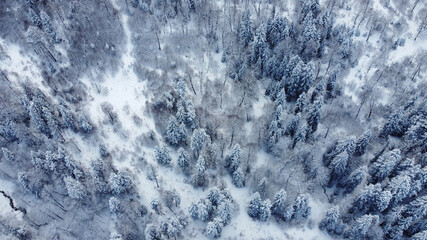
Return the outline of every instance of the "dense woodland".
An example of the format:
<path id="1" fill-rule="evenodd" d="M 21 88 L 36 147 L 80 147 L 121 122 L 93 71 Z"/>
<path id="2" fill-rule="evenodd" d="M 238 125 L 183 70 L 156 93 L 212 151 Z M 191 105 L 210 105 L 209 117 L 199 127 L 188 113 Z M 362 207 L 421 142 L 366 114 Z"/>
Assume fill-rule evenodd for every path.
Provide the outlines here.
<path id="1" fill-rule="evenodd" d="M 7 239 L 266 239 L 427 239 L 427 86 L 426 73 L 427 51 L 427 3 L 423 0 L 124 0 L 63 1 L 33 0 L 17 1 L 0 1 L 0 209 L 0 239 Z"/>

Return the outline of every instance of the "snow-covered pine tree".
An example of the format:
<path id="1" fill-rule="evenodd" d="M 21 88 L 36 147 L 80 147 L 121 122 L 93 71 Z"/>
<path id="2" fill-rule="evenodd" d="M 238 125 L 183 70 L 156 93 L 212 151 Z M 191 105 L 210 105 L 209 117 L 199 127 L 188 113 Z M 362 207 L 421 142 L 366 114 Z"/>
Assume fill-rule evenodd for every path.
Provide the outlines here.
<path id="1" fill-rule="evenodd" d="M 308 103 L 306 94 L 304 91 L 298 98 L 295 105 L 294 111 L 295 115 L 297 113 L 302 113 L 305 109 Z"/>
<path id="2" fill-rule="evenodd" d="M 404 174 L 402 174 L 395 177 L 391 178 L 386 187 L 386 189 L 390 191 L 393 197 L 392 200 L 392 204 L 397 204 L 409 195 L 411 187 L 411 179 L 408 175 Z"/>
<path id="3" fill-rule="evenodd" d="M 165 166 L 169 165 L 171 161 L 171 157 L 170 157 L 168 149 L 164 146 L 163 147 L 155 149 L 155 158 L 158 163 Z"/>
<path id="4" fill-rule="evenodd" d="M 223 225 L 220 219 L 219 218 L 215 218 L 214 220 L 209 222 L 206 227 L 205 234 L 208 238 L 212 239 L 216 239 L 222 236 L 221 235 Z"/>
<path id="5" fill-rule="evenodd" d="M 291 148 L 294 149 L 294 148 L 298 142 L 305 142 L 307 140 L 308 130 L 309 132 L 307 124 L 303 123 L 298 129 L 298 130 L 294 136 L 293 141 Z"/>
<path id="6" fill-rule="evenodd" d="M 109 201 L 109 205 L 110 213 L 114 215 L 118 215 L 121 209 L 120 208 L 120 203 L 119 199 L 118 199 L 114 197 L 110 197 Z"/>
<path id="7" fill-rule="evenodd" d="M 312 82 L 314 77 L 313 68 L 311 64 L 305 64 L 305 63 L 301 61 L 297 63 L 297 64 L 292 70 L 290 77 L 286 82 L 285 85 L 287 99 L 291 101 L 295 101 L 300 95 L 308 90 L 311 85 Z"/>
<path id="8" fill-rule="evenodd" d="M 348 194 L 353 192 L 356 187 L 362 182 L 365 177 L 367 172 L 367 168 L 366 166 L 362 166 L 353 171 L 350 175 L 346 180 L 341 182 L 339 186 L 344 188 L 344 194 Z"/>
<path id="9" fill-rule="evenodd" d="M 241 161 L 241 149 L 239 144 L 236 144 L 233 149 L 231 153 L 228 157 L 225 158 L 225 167 L 229 172 L 231 174 L 235 172 L 240 165 Z"/>
<path id="10" fill-rule="evenodd" d="M 297 114 L 292 117 L 292 118 L 287 124 L 285 128 L 284 134 L 287 136 L 294 137 L 294 136 L 298 129 L 300 123 L 301 117 L 301 113 L 297 113 Z"/>
<path id="11" fill-rule="evenodd" d="M 361 137 L 357 139 L 355 146 L 354 156 L 362 156 L 365 152 L 372 134 L 372 133 L 369 129 L 368 131 L 364 133 Z"/>
<path id="12" fill-rule="evenodd" d="M 205 161 L 203 157 L 204 156 L 199 156 L 198 160 L 197 160 L 195 172 L 193 176 L 193 181 L 194 185 L 199 187 L 204 186 L 207 184 L 208 178 L 207 180 L 206 167 Z"/>
<path id="13" fill-rule="evenodd" d="M 63 180 L 64 180 L 65 186 L 67 190 L 69 196 L 74 199 L 80 200 L 84 199 L 87 195 L 86 189 L 85 188 L 82 183 L 77 180 L 76 180 L 69 176 L 65 176 Z"/>
<path id="14" fill-rule="evenodd" d="M 336 84 L 338 71 L 334 69 L 328 77 L 326 85 L 326 97 L 327 99 L 336 97 L 336 88 L 337 88 Z"/>
<path id="15" fill-rule="evenodd" d="M 323 79 L 321 79 L 317 84 L 315 88 L 312 93 L 310 101 L 312 103 L 314 103 L 314 101 L 321 97 L 323 98 L 324 93 L 326 84 L 325 83 Z"/>
<path id="16" fill-rule="evenodd" d="M 271 209 L 271 214 L 277 217 L 282 218 L 283 215 L 285 211 L 286 206 L 285 205 L 287 197 L 286 191 L 284 189 L 280 189 L 275 195 L 273 201 Z"/>
<path id="17" fill-rule="evenodd" d="M 325 218 L 320 222 L 319 227 L 321 230 L 325 230 L 331 235 L 342 235 L 346 227 L 342 222 L 339 211 L 339 207 L 338 206 L 334 206 L 327 211 L 326 214 Z"/>
<path id="18" fill-rule="evenodd" d="M 341 181 L 344 176 L 347 166 L 349 158 L 348 152 L 344 151 L 343 152 L 337 155 L 332 161 L 328 167 L 329 167 L 330 171 L 330 184 Z"/>
<path id="19" fill-rule="evenodd" d="M 190 162 L 189 156 L 185 149 L 183 149 L 182 147 L 178 149 L 178 160 L 177 158 L 178 166 L 184 171 L 182 172 L 187 173 L 189 172 Z"/>
<path id="20" fill-rule="evenodd" d="M 243 47 L 247 47 L 253 40 L 254 39 L 252 27 L 251 13 L 250 13 L 249 9 L 248 9 L 243 12 L 240 26 L 239 33 L 240 42 Z"/>
<path id="21" fill-rule="evenodd" d="M 366 214 L 357 219 L 351 227 L 345 234 L 345 238 L 356 240 L 360 239 L 364 239 L 368 235 L 369 231 L 372 227 L 373 226 L 379 222 L 379 216 L 375 215 Z"/>
<path id="22" fill-rule="evenodd" d="M 166 131 L 166 138 L 168 142 L 172 145 L 178 145 L 181 141 L 182 139 L 180 129 L 177 121 L 175 117 L 173 116 L 172 115 L 169 119 L 169 122 Z"/>
<path id="23" fill-rule="evenodd" d="M 3 154 L 3 156 L 6 160 L 10 162 L 14 162 L 16 160 L 15 155 L 15 154 L 6 148 L 2 147 L 1 149 Z"/>
<path id="24" fill-rule="evenodd" d="M 232 174 L 232 182 L 236 187 L 240 188 L 244 187 L 245 183 L 245 176 L 241 168 L 239 166 Z"/>
<path id="25" fill-rule="evenodd" d="M 29 18 L 32 24 L 37 27 L 41 27 L 42 25 L 42 21 L 38 14 L 37 13 L 33 8 L 30 8 L 29 11 Z"/>
<path id="26" fill-rule="evenodd" d="M 307 219 L 308 217 L 311 213 L 311 207 L 309 206 L 308 199 L 307 195 L 301 194 L 299 195 L 298 195 L 293 205 L 293 212 L 292 219 L 298 220 L 301 219 Z"/>
<path id="27" fill-rule="evenodd" d="M 408 118 L 405 114 L 405 111 L 401 108 L 398 110 L 389 117 L 381 132 L 382 136 L 386 137 L 389 135 L 399 137 L 403 136 L 407 130 L 410 125 Z"/>
<path id="28" fill-rule="evenodd" d="M 196 129 L 193 133 L 191 140 L 191 150 L 197 153 L 199 153 L 205 144 L 206 143 L 210 141 L 209 138 L 204 129 Z"/>
<path id="29" fill-rule="evenodd" d="M 285 40 L 289 30 L 288 29 L 288 23 L 286 18 L 280 17 L 276 17 L 273 19 L 270 18 L 267 22 L 266 31 L 266 39 L 268 43 L 269 43 L 271 48 L 275 47 L 280 41 Z"/>
<path id="30" fill-rule="evenodd" d="M 317 100 L 316 100 L 313 105 L 312 104 L 309 110 L 307 119 L 307 123 L 310 127 L 310 132 L 312 133 L 316 131 L 318 127 L 319 121 L 320 123 L 321 114 L 321 110 L 323 103 L 323 99 L 321 98 Z"/>
<path id="31" fill-rule="evenodd" d="M 217 214 L 224 226 L 229 224 L 231 220 L 233 215 L 232 211 L 232 207 L 229 201 L 227 200 L 223 201 L 221 201 L 217 208 Z"/>
<path id="32" fill-rule="evenodd" d="M 13 142 L 18 139 L 16 133 L 15 128 L 16 130 L 16 125 L 12 121 L 8 121 L 4 123 L 0 123 L 0 135 L 9 142 Z"/>
<path id="33" fill-rule="evenodd" d="M 119 171 L 116 175 L 116 173 L 111 173 L 109 179 L 109 183 L 111 191 L 116 194 L 120 194 L 126 192 L 131 189 L 132 185 L 132 182 L 130 177 L 127 173 L 123 171 Z"/>
<path id="34" fill-rule="evenodd" d="M 271 214 L 270 207 L 271 209 L 271 204 L 269 200 L 268 199 L 263 201 L 261 199 L 260 195 L 257 191 L 251 199 L 248 205 L 248 207 L 247 212 L 249 216 L 256 220 L 263 221 L 267 221 Z"/>
<path id="35" fill-rule="evenodd" d="M 398 148 L 388 152 L 379 157 L 377 161 L 373 163 L 371 168 L 369 172 L 372 177 L 372 182 L 377 183 L 375 182 L 380 182 L 387 178 L 392 173 L 400 159 L 401 159 L 401 152 Z"/>

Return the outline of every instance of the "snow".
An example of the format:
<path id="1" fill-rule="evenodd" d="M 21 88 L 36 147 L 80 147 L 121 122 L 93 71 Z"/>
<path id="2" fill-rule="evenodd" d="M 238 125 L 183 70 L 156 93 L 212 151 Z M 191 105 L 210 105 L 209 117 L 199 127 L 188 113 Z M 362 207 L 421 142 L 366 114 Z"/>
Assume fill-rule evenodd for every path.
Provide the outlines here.
<path id="1" fill-rule="evenodd" d="M 3 218 L 13 216 L 17 219 L 21 221 L 23 217 L 22 213 L 18 211 L 14 211 L 9 204 L 9 199 L 4 196 L 4 195 L 0 193 L 0 214 L 1 218 Z M 7 181 L 3 180 L 0 179 L 0 184 L 1 188 L 0 190 L 4 191 L 7 195 L 11 196 L 14 191 L 13 190 L 13 184 Z"/>
<path id="2" fill-rule="evenodd" d="M 323 218 L 328 207 L 323 203 L 311 197 L 309 199 L 309 204 L 312 211 L 308 221 L 303 226 L 286 223 L 280 221 L 276 222 L 272 216 L 267 222 L 261 222 L 253 220 L 246 212 L 248 203 L 252 197 L 253 193 L 246 188 L 237 188 L 231 183 L 231 179 L 229 176 L 226 180 L 233 198 L 240 208 L 237 213 L 237 215 L 233 217 L 230 224 L 223 229 L 222 238 L 228 238 L 226 237 L 241 239 L 256 239 L 256 237 L 271 237 L 274 239 L 297 239 L 312 240 L 331 239 L 330 237 L 318 229 L 318 225 Z M 307 226 L 309 221 L 313 221 L 312 227 Z"/>
<path id="3" fill-rule="evenodd" d="M 6 74 L 8 79 L 17 85 L 26 81 L 29 80 L 39 88 L 46 93 L 48 92 L 48 88 L 43 84 L 43 79 L 40 70 L 38 69 L 39 61 L 35 56 L 31 55 L 27 52 L 24 52 L 18 45 L 8 42 L 1 38 L 0 39 L 0 71 Z"/>
<path id="4" fill-rule="evenodd" d="M 260 96 L 258 100 L 253 102 L 254 117 L 257 118 L 263 116 L 264 112 L 263 113 L 264 105 L 268 103 L 269 100 L 268 99 L 266 96 Z"/>

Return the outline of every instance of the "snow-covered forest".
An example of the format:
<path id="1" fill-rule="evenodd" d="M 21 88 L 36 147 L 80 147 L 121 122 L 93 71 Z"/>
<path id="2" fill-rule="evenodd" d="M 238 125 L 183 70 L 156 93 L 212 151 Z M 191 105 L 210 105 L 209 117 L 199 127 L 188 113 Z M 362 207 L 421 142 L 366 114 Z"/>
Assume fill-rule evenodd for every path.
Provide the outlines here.
<path id="1" fill-rule="evenodd" d="M 294 240 L 351 239 L 427 239 L 427 0 L 84 0 L 1 0 L 0 5 L 0 239 L 103 239 L 108 240 L 219 239 Z"/>

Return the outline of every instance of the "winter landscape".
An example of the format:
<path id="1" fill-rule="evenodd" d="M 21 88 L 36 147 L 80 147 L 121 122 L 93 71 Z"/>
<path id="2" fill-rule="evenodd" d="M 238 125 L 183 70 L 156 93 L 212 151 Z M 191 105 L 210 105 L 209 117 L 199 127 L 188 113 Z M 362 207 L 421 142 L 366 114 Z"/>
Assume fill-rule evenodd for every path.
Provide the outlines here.
<path id="1" fill-rule="evenodd" d="M 427 240 L 427 0 L 29 0 L 1 0 L 0 6 L 0 239 L 94 239 L 117 240 L 210 239 L 243 240 L 404 239 Z"/>

